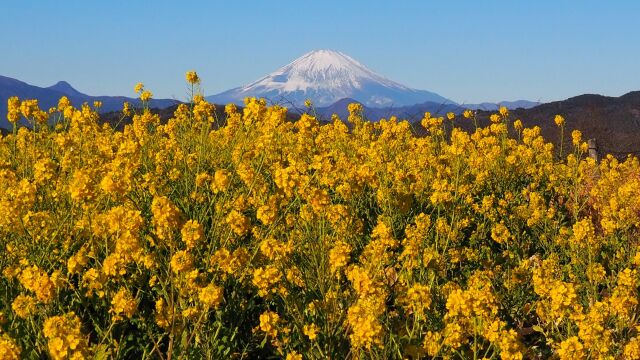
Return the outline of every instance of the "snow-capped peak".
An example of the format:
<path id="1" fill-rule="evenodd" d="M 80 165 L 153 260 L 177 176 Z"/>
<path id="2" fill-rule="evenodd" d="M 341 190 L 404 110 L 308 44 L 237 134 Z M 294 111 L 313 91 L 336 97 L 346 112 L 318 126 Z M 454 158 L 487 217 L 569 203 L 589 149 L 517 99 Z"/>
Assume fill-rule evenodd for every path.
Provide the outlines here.
<path id="1" fill-rule="evenodd" d="M 308 53 L 263 78 L 243 87 L 244 92 L 257 88 L 266 87 L 280 90 L 284 92 L 315 90 L 329 90 L 336 91 L 345 90 L 351 88 L 360 90 L 366 82 L 377 82 L 389 87 L 408 90 L 408 88 L 385 78 L 377 74 L 349 56 L 338 51 L 326 50 L 316 50 Z"/>
<path id="2" fill-rule="evenodd" d="M 411 105 L 428 101 L 432 101 L 440 103 L 450 103 L 450 101 L 436 94 L 426 91 L 412 89 L 381 76 L 346 54 L 331 50 L 315 50 L 305 54 L 277 70 L 247 85 L 224 92 L 207 98 L 211 101 L 224 103 L 229 102 L 241 103 L 245 97 L 263 97 L 273 102 L 300 104 L 304 103 L 305 99 L 311 99 L 316 106 L 328 106 L 343 98 L 352 98 L 368 106 L 378 107 L 404 105 Z"/>

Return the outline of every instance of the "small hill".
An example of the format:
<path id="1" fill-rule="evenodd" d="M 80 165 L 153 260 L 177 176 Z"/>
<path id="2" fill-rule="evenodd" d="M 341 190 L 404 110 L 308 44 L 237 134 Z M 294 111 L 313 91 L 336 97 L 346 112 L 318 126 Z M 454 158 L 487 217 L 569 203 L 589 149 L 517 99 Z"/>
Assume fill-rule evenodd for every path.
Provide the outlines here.
<path id="1" fill-rule="evenodd" d="M 102 105 L 101 112 L 108 112 L 122 109 L 124 102 L 129 102 L 135 105 L 139 104 L 139 100 L 135 98 L 120 96 L 93 96 L 85 94 L 75 89 L 67 81 L 60 81 L 49 87 L 39 87 L 5 76 L 0 76 L 0 128 L 9 128 L 10 126 L 6 118 L 7 110 L 7 100 L 13 96 L 17 96 L 21 99 L 38 99 L 40 108 L 46 111 L 50 108 L 57 106 L 58 100 L 66 95 L 74 106 L 79 107 L 84 103 L 92 104 L 95 101 L 101 101 Z M 153 99 L 149 102 L 151 107 L 160 108 L 164 108 L 179 103 L 179 101 L 170 99 Z"/>

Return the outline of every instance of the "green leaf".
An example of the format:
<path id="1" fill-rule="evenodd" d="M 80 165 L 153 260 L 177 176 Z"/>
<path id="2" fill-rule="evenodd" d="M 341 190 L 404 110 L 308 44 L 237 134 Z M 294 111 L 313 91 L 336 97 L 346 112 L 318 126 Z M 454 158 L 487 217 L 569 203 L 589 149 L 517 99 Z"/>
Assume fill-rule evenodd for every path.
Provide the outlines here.
<path id="1" fill-rule="evenodd" d="M 108 358 L 108 348 L 106 344 L 103 344 L 98 346 L 97 345 L 94 357 L 95 360 L 107 360 Z"/>
<path id="2" fill-rule="evenodd" d="M 544 333 L 544 329 L 538 325 L 535 325 L 531 328 L 535 331 L 540 333 Z"/>

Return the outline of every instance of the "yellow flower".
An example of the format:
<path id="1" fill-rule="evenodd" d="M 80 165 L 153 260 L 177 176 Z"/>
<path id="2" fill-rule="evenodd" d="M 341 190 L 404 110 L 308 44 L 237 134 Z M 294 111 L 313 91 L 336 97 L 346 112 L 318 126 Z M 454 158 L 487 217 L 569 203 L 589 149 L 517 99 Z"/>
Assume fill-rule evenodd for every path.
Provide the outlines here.
<path id="1" fill-rule="evenodd" d="M 191 249 L 197 245 L 200 241 L 204 239 L 204 230 L 202 225 L 198 221 L 194 220 L 189 220 L 183 225 L 181 232 L 183 242 L 187 245 L 187 249 Z"/>
<path id="2" fill-rule="evenodd" d="M 604 268 L 601 264 L 597 263 L 591 263 L 587 268 L 586 274 L 589 281 L 596 283 L 598 283 L 604 280 L 606 276 L 606 273 Z"/>
<path id="3" fill-rule="evenodd" d="M 633 258 L 633 264 L 637 266 L 640 266 L 640 251 L 636 251 L 635 256 Z"/>
<path id="4" fill-rule="evenodd" d="M 443 342 L 441 333 L 437 332 L 428 331 L 426 335 L 424 340 L 423 345 L 428 355 L 433 357 L 437 355 L 441 348 Z"/>
<path id="5" fill-rule="evenodd" d="M 133 113 L 132 105 L 128 102 L 124 102 L 123 107 L 122 113 L 126 116 L 131 116 Z"/>
<path id="6" fill-rule="evenodd" d="M 80 273 L 83 267 L 88 263 L 89 259 L 87 256 L 85 251 L 82 249 L 68 259 L 67 264 L 68 273 L 73 274 Z"/>
<path id="7" fill-rule="evenodd" d="M 288 353 L 285 359 L 286 360 L 303 360 L 303 356 L 300 354 L 294 351 L 289 353 Z"/>
<path id="8" fill-rule="evenodd" d="M 280 319 L 278 314 L 272 311 L 268 311 L 261 314 L 259 318 L 260 323 L 259 328 L 269 336 L 273 338 L 277 337 L 278 331 L 277 327 Z"/>
<path id="9" fill-rule="evenodd" d="M 140 93 L 140 100 L 144 102 L 149 101 L 152 97 L 153 95 L 151 91 L 145 90 Z"/>
<path id="10" fill-rule="evenodd" d="M 49 317 L 44 323 L 43 330 L 43 334 L 48 340 L 48 346 L 49 354 L 53 360 L 74 359 L 81 359 L 89 356 L 87 337 L 81 331 L 82 324 L 79 317 L 72 312 L 60 316 Z"/>
<path id="11" fill-rule="evenodd" d="M 153 198 L 151 209 L 153 216 L 153 221 L 155 228 L 156 235 L 162 240 L 170 240 L 173 234 L 173 232 L 179 224 L 181 215 L 180 211 L 167 197 L 161 196 Z"/>
<path id="12" fill-rule="evenodd" d="M 124 288 L 120 288 L 113 298 L 111 302 L 111 307 L 110 312 L 112 316 L 115 321 L 123 319 L 122 315 L 129 319 L 133 316 L 137 308 L 137 302 L 128 290 Z"/>
<path id="13" fill-rule="evenodd" d="M 24 287 L 35 293 L 37 300 L 48 304 L 54 297 L 56 289 L 55 285 L 51 280 L 47 273 L 35 266 L 24 268 L 18 278 Z"/>
<path id="14" fill-rule="evenodd" d="M 223 289 L 215 284 L 210 284 L 200 290 L 198 297 L 200 301 L 205 305 L 212 308 L 216 308 L 220 303 L 223 297 Z"/>
<path id="15" fill-rule="evenodd" d="M 57 110 L 61 112 L 64 112 L 65 109 L 71 106 L 71 102 L 70 101 L 66 96 L 62 96 L 58 101 Z"/>
<path id="16" fill-rule="evenodd" d="M 277 210 L 274 206 L 268 205 L 263 205 L 258 208 L 256 212 L 256 216 L 263 224 L 267 225 L 271 225 L 276 220 L 277 214 Z"/>
<path id="17" fill-rule="evenodd" d="M 573 130 L 571 134 L 572 138 L 572 144 L 575 146 L 579 146 L 582 138 L 582 134 L 581 131 L 577 130 Z"/>
<path id="18" fill-rule="evenodd" d="M 175 253 L 172 257 L 170 263 L 172 271 L 177 274 L 180 274 L 190 270 L 193 268 L 193 256 L 187 251 L 183 250 Z"/>
<path id="19" fill-rule="evenodd" d="M 94 182 L 91 176 L 88 171 L 84 170 L 76 170 L 73 175 L 72 179 L 69 185 L 69 190 L 71 197 L 74 201 L 80 202 L 84 202 L 89 201 L 93 199 L 95 194 L 94 191 Z"/>
<path id="20" fill-rule="evenodd" d="M 161 298 L 155 301 L 155 320 L 156 324 L 162 328 L 167 329 L 170 325 L 171 319 L 172 317 L 169 309 L 164 299 Z"/>
<path id="21" fill-rule="evenodd" d="M 18 295 L 14 300 L 12 304 L 12 309 L 17 316 L 23 319 L 25 319 L 32 315 L 35 311 L 36 307 L 36 300 L 32 296 L 22 295 Z"/>
<path id="22" fill-rule="evenodd" d="M 258 294 L 261 296 L 265 296 L 268 294 L 277 290 L 275 286 L 280 280 L 282 276 L 279 270 L 273 266 L 269 266 L 265 268 L 261 267 L 254 270 L 252 283 L 258 288 Z"/>
<path id="23" fill-rule="evenodd" d="M 523 124 L 521 120 L 520 119 L 516 119 L 513 124 L 515 129 L 518 131 L 522 131 L 523 129 Z"/>
<path id="24" fill-rule="evenodd" d="M 350 245 L 342 241 L 337 241 L 334 246 L 329 252 L 329 261 L 332 273 L 335 273 L 346 266 L 349 260 L 350 253 L 352 249 Z"/>
<path id="25" fill-rule="evenodd" d="M 624 350 L 624 358 L 630 360 L 640 360 L 640 338 L 636 337 L 634 337 L 625 345 Z"/>
<path id="26" fill-rule="evenodd" d="M 198 84 L 200 83 L 200 79 L 196 72 L 194 71 L 188 71 L 186 74 L 186 78 L 187 82 L 193 85 Z"/>
<path id="27" fill-rule="evenodd" d="M 11 123 L 15 124 L 21 117 L 20 109 L 21 107 L 21 103 L 18 97 L 14 96 L 8 99 L 7 116 L 8 121 Z"/>
<path id="28" fill-rule="evenodd" d="M 320 329 L 319 328 L 316 324 L 305 324 L 303 327 L 303 333 L 310 339 L 308 340 L 314 341 L 317 337 L 317 335 Z"/>
<path id="29" fill-rule="evenodd" d="M 382 346 L 382 342 L 383 330 L 382 325 L 377 318 L 378 314 L 377 306 L 373 305 L 374 299 L 365 298 L 361 298 L 347 310 L 347 322 L 351 329 L 351 333 L 349 337 L 352 348 L 357 349 L 365 348 L 370 349 L 375 346 Z"/>
<path id="30" fill-rule="evenodd" d="M 420 314 L 424 314 L 424 309 L 429 309 L 431 304 L 431 290 L 429 286 L 420 284 L 414 284 L 407 292 L 407 298 L 409 306 L 412 310 Z"/>
<path id="31" fill-rule="evenodd" d="M 498 223 L 493 226 L 491 232 L 491 238 L 498 243 L 501 244 L 507 243 L 509 241 L 513 238 L 510 232 L 506 226 L 502 223 Z"/>
<path id="32" fill-rule="evenodd" d="M 0 360 L 19 360 L 21 357 L 21 350 L 10 337 L 6 334 L 0 334 Z"/>
<path id="33" fill-rule="evenodd" d="M 28 118 L 29 118 L 33 117 L 37 115 L 39 111 L 38 100 L 36 99 L 29 99 L 22 101 L 20 104 L 20 113 L 21 111 L 23 117 Z"/>
<path id="34" fill-rule="evenodd" d="M 558 355 L 561 360 L 567 360 L 582 359 L 586 358 L 586 353 L 583 346 L 579 340 L 577 336 L 573 336 L 560 343 L 560 345 L 557 351 Z"/>
<path id="35" fill-rule="evenodd" d="M 236 235 L 241 236 L 245 235 L 249 231 L 251 223 L 249 218 L 245 216 L 241 213 L 233 209 L 226 218 L 226 222 L 231 228 Z"/>
<path id="36" fill-rule="evenodd" d="M 223 192 L 227 189 L 230 183 L 230 176 L 228 171 L 226 170 L 217 170 L 214 174 L 213 180 L 212 189 L 214 193 Z"/>
<path id="37" fill-rule="evenodd" d="M 565 124 L 565 120 L 563 116 L 559 115 L 555 115 L 554 120 L 554 121 L 557 126 L 563 126 Z"/>
<path id="38" fill-rule="evenodd" d="M 143 83 L 140 82 L 135 85 L 134 90 L 137 93 L 141 93 L 143 91 L 144 87 Z"/>
<path id="39" fill-rule="evenodd" d="M 88 290 L 85 296 L 91 296 L 92 293 L 96 293 L 101 299 L 104 295 L 104 290 L 103 290 L 105 279 L 104 275 L 94 268 L 90 268 L 84 273 L 82 277 L 82 286 Z"/>

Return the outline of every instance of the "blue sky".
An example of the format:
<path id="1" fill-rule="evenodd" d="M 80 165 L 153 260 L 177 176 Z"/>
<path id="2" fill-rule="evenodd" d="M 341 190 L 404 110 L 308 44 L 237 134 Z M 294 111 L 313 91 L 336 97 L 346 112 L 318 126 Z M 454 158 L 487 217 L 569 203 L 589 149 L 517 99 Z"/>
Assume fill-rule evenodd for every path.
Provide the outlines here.
<path id="1" fill-rule="evenodd" d="M 640 1 L 546 0 L 530 1 L 261 1 L 13 1 L 3 2 L 0 14 L 0 74 L 41 86 L 48 86 L 59 80 L 66 80 L 79 90 L 94 95 L 133 95 L 133 85 L 140 80 L 159 97 L 183 98 L 186 93 L 184 72 L 193 68 L 200 74 L 207 95 L 250 82 L 286 64 L 310 50 L 324 48 L 338 50 L 348 54 L 382 75 L 411 87 L 433 91 L 459 102 L 474 102 L 523 99 L 547 101 L 557 100 L 584 93 L 618 96 L 640 87 Z"/>

